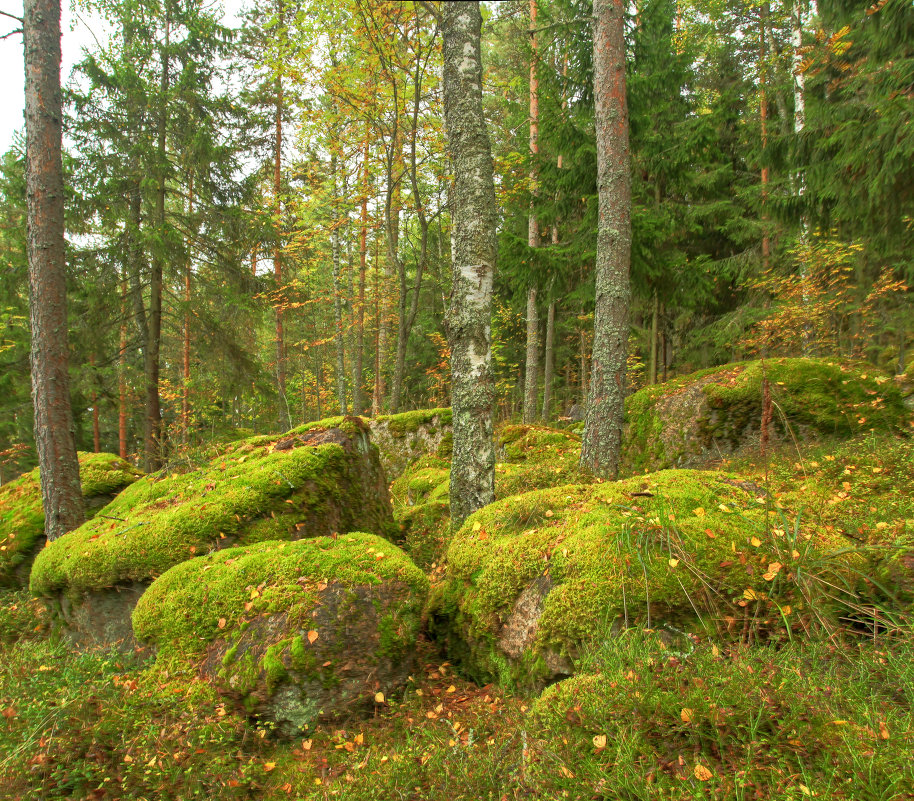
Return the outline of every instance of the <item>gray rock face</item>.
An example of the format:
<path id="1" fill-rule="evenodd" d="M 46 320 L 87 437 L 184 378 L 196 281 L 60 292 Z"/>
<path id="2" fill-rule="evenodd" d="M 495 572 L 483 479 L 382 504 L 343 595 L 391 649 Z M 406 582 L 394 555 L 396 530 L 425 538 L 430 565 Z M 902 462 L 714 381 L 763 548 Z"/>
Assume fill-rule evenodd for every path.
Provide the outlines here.
<path id="1" fill-rule="evenodd" d="M 131 615 L 139 599 L 148 585 L 135 582 L 97 592 L 87 593 L 74 598 L 61 593 L 55 605 L 64 624 L 62 633 L 77 649 L 84 650 L 99 648 L 114 648 L 123 652 L 132 651 L 137 646 L 131 624 Z"/>

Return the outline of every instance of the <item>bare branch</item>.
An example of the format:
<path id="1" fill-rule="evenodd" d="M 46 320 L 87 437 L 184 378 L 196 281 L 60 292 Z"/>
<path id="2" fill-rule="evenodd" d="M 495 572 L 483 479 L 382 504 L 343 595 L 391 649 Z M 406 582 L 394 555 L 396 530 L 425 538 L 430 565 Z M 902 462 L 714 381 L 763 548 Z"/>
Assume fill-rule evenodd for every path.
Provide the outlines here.
<path id="1" fill-rule="evenodd" d="M 0 41 L 4 40 L 13 36 L 19 34 L 23 33 L 23 31 L 20 27 L 19 29 L 15 29 L 1 36 L 0 37 Z"/>
<path id="2" fill-rule="evenodd" d="M 0 15 L 11 19 L 17 22 L 21 25 L 24 24 L 23 18 L 14 15 L 4 11 L 0 10 Z"/>

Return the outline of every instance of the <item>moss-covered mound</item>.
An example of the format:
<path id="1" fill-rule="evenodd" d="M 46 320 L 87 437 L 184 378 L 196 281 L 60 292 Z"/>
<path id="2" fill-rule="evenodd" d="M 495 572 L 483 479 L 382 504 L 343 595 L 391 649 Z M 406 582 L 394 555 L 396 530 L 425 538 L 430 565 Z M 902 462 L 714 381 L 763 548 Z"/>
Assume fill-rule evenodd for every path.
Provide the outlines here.
<path id="1" fill-rule="evenodd" d="M 133 623 L 137 638 L 157 644 L 160 658 L 202 663 L 202 670 L 223 692 L 243 703 L 248 712 L 275 723 L 281 733 L 291 736 L 307 731 L 317 720 L 338 718 L 369 707 L 402 685 L 411 669 L 428 583 L 423 573 L 396 546 L 372 534 L 355 533 L 293 542 L 266 542 L 225 550 L 175 566 L 153 583 L 134 610 Z"/>
<path id="2" fill-rule="evenodd" d="M 836 597 L 843 582 L 852 590 L 856 574 L 848 568 L 847 540 L 837 532 L 789 525 L 779 510 L 770 510 L 762 488 L 725 473 L 673 470 L 609 484 L 561 487 L 522 494 L 496 502 L 472 515 L 454 536 L 447 549 L 445 580 L 434 589 L 430 605 L 432 630 L 476 678 L 530 687 L 570 672 L 580 650 L 627 626 L 702 628 L 738 633 L 749 618 L 766 631 L 797 627 L 802 630 L 828 619 Z"/>
<path id="3" fill-rule="evenodd" d="M 32 571 L 31 588 L 35 594 L 52 595 L 62 591 L 74 596 L 132 582 L 148 583 L 177 563 L 235 544 L 248 544 L 263 540 L 296 539 L 362 529 L 388 537 L 394 529 L 387 488 L 377 454 L 360 419 L 350 417 L 337 428 L 300 428 L 280 437 L 257 437 L 225 446 L 224 453 L 196 471 L 164 477 L 150 476 L 134 484 L 110 505 L 104 518 L 96 518 L 40 551 Z"/>
<path id="4" fill-rule="evenodd" d="M 752 453 L 758 449 L 763 402 L 762 380 L 768 376 L 772 405 L 771 441 L 801 440 L 824 436 L 847 437 L 870 430 L 908 430 L 910 415 L 896 384 L 874 367 L 830 359 L 779 358 L 762 361 L 736 363 L 683 376 L 662 385 L 644 388 L 629 398 L 626 404 L 627 424 L 622 457 L 623 469 L 630 473 L 674 467 L 701 467 L 727 456 Z"/>
<path id="5" fill-rule="evenodd" d="M 589 483 L 593 479 L 579 468 L 580 438 L 568 432 L 539 426 L 508 425 L 496 432 L 497 456 L 495 483 L 495 497 L 501 499 L 521 492 L 575 483 Z M 394 514 L 400 524 L 406 550 L 418 564 L 427 567 L 439 561 L 445 546 L 449 529 L 449 461 L 435 455 L 421 458 L 404 471 L 391 485 Z"/>
<path id="6" fill-rule="evenodd" d="M 39 472 L 37 468 L 0 487 L 0 586 L 25 585 L 28 581 L 28 571 L 37 550 L 44 542 L 44 519 Z M 78 456 L 82 489 L 86 504 L 87 517 L 91 517 L 114 498 L 117 493 L 134 482 L 143 474 L 127 462 L 112 454 L 79 452 Z"/>

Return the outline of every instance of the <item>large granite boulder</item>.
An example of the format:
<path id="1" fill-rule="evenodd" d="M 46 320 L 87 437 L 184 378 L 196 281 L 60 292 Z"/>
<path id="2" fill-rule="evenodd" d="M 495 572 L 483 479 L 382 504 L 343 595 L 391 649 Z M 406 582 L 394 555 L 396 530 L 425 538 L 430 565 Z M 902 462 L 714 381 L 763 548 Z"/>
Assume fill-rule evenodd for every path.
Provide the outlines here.
<path id="1" fill-rule="evenodd" d="M 705 467 L 731 456 L 753 455 L 758 452 L 763 404 L 763 378 L 767 376 L 772 404 L 770 436 L 772 443 L 800 441 L 823 437 L 848 437 L 874 429 L 882 431 L 909 430 L 911 417 L 896 383 L 872 365 L 821 358 L 771 358 L 764 361 L 743 362 L 705 370 L 640 390 L 626 401 L 626 429 L 623 443 L 622 470 L 631 473 L 675 467 Z"/>
<path id="2" fill-rule="evenodd" d="M 318 721 L 339 719 L 366 712 L 402 685 L 413 668 L 416 642 L 428 586 L 426 577 L 399 548 L 372 534 L 355 533 L 293 542 L 264 542 L 222 551 L 175 566 L 158 578 L 141 598 L 132 616 L 137 639 L 157 646 L 158 658 L 196 666 L 219 690 L 286 737 L 304 734 Z"/>
<path id="3" fill-rule="evenodd" d="M 29 584 L 33 593 L 48 598 L 61 613 L 69 633 L 78 643 L 108 645 L 123 638 L 125 647 L 131 646 L 130 611 L 145 587 L 172 566 L 230 546 L 269 540 L 292 540 L 362 529 L 388 538 L 395 530 L 387 486 L 377 453 L 361 420 L 349 417 L 334 428 L 304 427 L 280 436 L 255 437 L 229 444 L 211 461 L 193 472 L 148 476 L 134 484 L 108 507 L 104 518 L 98 517 L 43 549 L 36 558 Z M 106 614 L 97 616 L 91 610 L 100 603 Z"/>
<path id="4" fill-rule="evenodd" d="M 0 487 L 0 586 L 27 586 L 30 568 L 36 554 L 45 543 L 44 530 L 45 517 L 43 509 L 39 467 Z M 85 500 L 87 517 L 91 519 L 98 511 L 112 501 L 119 492 L 137 480 L 143 473 L 124 460 L 112 454 L 79 452 L 78 456 L 82 493 Z"/>
<path id="5" fill-rule="evenodd" d="M 430 597 L 430 627 L 450 655 L 480 682 L 497 680 L 509 685 L 532 690 L 571 672 L 580 653 L 623 629 L 633 626 L 738 635 L 748 610 L 760 629 L 808 628 L 830 617 L 836 583 L 857 580 L 853 543 L 834 528 L 790 527 L 759 486 L 734 476 L 714 471 L 671 470 L 611 483 L 561 487 L 519 494 L 493 503 L 471 515 L 447 546 L 444 575 Z"/>

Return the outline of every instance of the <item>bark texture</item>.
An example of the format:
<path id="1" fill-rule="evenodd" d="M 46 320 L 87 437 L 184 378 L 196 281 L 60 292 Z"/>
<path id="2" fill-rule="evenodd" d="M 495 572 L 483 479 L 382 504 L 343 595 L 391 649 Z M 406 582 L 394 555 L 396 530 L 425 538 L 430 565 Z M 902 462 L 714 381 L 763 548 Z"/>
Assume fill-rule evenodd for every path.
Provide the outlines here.
<path id="1" fill-rule="evenodd" d="M 529 145 L 531 157 L 530 176 L 531 201 L 528 222 L 528 244 L 530 248 L 538 248 L 540 244 L 539 223 L 536 216 L 537 176 L 535 160 L 538 154 L 538 81 L 536 67 L 537 50 L 535 33 L 537 17 L 537 0 L 530 0 L 529 9 L 530 21 L 531 54 L 529 84 Z M 539 320 L 537 314 L 537 285 L 534 277 L 527 293 L 526 320 L 526 346 L 523 420 L 527 423 L 533 423 L 537 416 L 539 332 Z"/>
<path id="2" fill-rule="evenodd" d="M 616 478 L 618 471 L 623 425 L 630 296 L 629 276 L 631 241 L 631 188 L 625 72 L 624 3 L 620 0 L 595 0 L 593 12 L 595 118 L 597 150 L 599 218 L 596 263 L 596 299 L 590 385 L 587 401 L 581 461 L 583 467 L 602 477 Z"/>
<path id="3" fill-rule="evenodd" d="M 494 382 L 491 352 L 491 317 L 492 289 L 496 260 L 496 210 L 491 149 L 482 108 L 481 16 L 478 2 L 454 2 L 441 5 L 444 64 L 444 108 L 448 146 L 454 177 L 452 200 L 452 291 L 447 317 L 451 356 L 453 427 L 453 447 L 450 490 L 451 526 L 459 526 L 469 514 L 494 500 L 494 474 L 495 454 L 493 436 Z"/>
<path id="4" fill-rule="evenodd" d="M 64 195 L 62 171 L 62 124 L 60 74 L 61 53 L 60 0 L 25 0 L 24 20 L 27 212 L 27 248 L 28 252 L 32 395 L 35 417 L 35 437 L 38 454 L 47 540 L 54 540 L 82 523 L 85 514 L 80 482 L 68 377 L 67 311 L 64 227 Z"/>
<path id="5" fill-rule="evenodd" d="M 542 419 L 547 422 L 552 419 L 552 387 L 554 372 L 554 335 L 555 313 L 555 301 L 550 299 L 547 316 L 544 362 L 544 379 L 543 400 Z"/>

